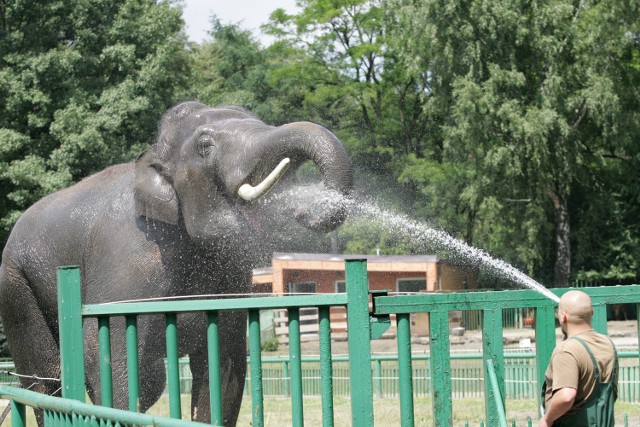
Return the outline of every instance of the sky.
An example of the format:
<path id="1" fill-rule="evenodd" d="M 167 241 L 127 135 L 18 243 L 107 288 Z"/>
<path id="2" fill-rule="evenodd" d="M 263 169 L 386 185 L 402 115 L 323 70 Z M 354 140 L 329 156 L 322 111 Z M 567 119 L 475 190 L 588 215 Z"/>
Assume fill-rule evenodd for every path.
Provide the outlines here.
<path id="1" fill-rule="evenodd" d="M 189 39 L 199 43 L 208 38 L 207 32 L 210 28 L 210 18 L 214 13 L 223 24 L 239 23 L 241 27 L 252 31 L 257 39 L 264 44 L 269 44 L 269 38 L 261 34 L 260 25 L 267 22 L 269 16 L 275 9 L 282 8 L 289 12 L 295 11 L 295 0 L 184 0 L 184 9 L 183 18 L 186 24 L 186 31 Z"/>

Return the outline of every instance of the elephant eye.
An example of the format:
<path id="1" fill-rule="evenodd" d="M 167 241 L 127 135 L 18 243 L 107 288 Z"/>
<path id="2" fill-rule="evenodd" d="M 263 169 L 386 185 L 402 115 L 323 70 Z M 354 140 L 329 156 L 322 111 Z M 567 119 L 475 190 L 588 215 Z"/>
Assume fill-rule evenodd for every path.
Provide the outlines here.
<path id="1" fill-rule="evenodd" d="M 199 154 L 203 157 L 207 157 L 211 154 L 215 147 L 215 143 L 212 137 L 208 135 L 203 135 L 198 138 L 197 143 L 197 149 Z"/>

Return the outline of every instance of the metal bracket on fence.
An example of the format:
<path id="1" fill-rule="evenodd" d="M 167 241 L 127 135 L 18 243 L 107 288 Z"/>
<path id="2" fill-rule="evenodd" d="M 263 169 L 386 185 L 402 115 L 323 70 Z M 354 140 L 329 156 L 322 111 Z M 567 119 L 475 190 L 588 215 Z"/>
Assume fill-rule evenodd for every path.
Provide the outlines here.
<path id="1" fill-rule="evenodd" d="M 391 327 L 390 315 L 376 315 L 375 312 L 376 297 L 381 296 L 388 296 L 388 291 L 375 291 L 368 291 L 372 297 L 373 310 L 370 316 L 370 339 L 373 340 L 380 339 L 385 332 Z"/>

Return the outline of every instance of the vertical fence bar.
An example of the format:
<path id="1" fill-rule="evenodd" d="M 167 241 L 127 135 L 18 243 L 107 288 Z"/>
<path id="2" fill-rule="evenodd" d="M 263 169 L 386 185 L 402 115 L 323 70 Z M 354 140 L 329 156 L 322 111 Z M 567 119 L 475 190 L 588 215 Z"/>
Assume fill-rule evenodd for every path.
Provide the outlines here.
<path id="1" fill-rule="evenodd" d="M 67 398 L 85 402 L 84 354 L 83 347 L 81 286 L 80 271 L 78 267 L 71 266 L 69 267 L 62 267 L 57 270 L 60 341 L 62 396 Z"/>
<path id="2" fill-rule="evenodd" d="M 434 425 L 439 427 L 449 426 L 453 425 L 452 420 L 452 405 L 451 398 L 452 394 L 451 383 L 450 349 L 449 336 L 449 325 L 448 312 L 443 310 L 431 311 L 429 316 L 430 320 L 431 374 L 432 382 L 433 398 L 432 403 L 433 407 Z"/>
<path id="3" fill-rule="evenodd" d="M 208 359 L 211 415 L 211 425 L 223 425 L 221 383 L 220 362 L 219 339 L 219 325 L 218 323 L 219 317 L 217 312 L 209 312 L 208 315 L 207 341 L 208 345 Z"/>
<path id="4" fill-rule="evenodd" d="M 507 427 L 506 415 L 504 405 L 504 398 L 500 391 L 500 388 L 493 360 L 489 358 L 485 358 L 485 371 L 487 372 L 489 381 L 485 381 L 491 384 L 489 388 L 493 389 L 493 395 L 496 417 L 492 419 L 487 418 L 487 424 L 492 426 L 494 425 L 503 427 Z"/>
<path id="5" fill-rule="evenodd" d="M 27 424 L 26 419 L 26 414 L 25 405 L 17 402 L 15 400 L 11 400 L 11 415 L 12 427 L 26 427 Z"/>
<path id="6" fill-rule="evenodd" d="M 262 384 L 262 369 L 261 356 L 260 333 L 260 315 L 259 310 L 249 310 L 249 339 L 250 367 L 252 406 L 252 426 L 259 427 L 264 427 L 264 402 Z"/>
<path id="7" fill-rule="evenodd" d="M 301 366 L 300 319 L 299 308 L 291 308 L 288 310 L 289 344 L 289 348 L 291 368 L 291 391 L 292 413 L 292 425 L 296 427 L 301 427 L 304 423 L 303 411 L 302 370 Z"/>
<path id="8" fill-rule="evenodd" d="M 401 416 L 401 425 L 404 427 L 413 427 L 414 423 L 413 379 L 411 345 L 410 314 L 396 314 L 397 328 L 398 364 L 400 404 Z"/>
<path id="9" fill-rule="evenodd" d="M 606 304 L 593 304 L 594 314 L 592 320 L 592 326 L 594 330 L 600 333 L 605 334 L 607 333 L 607 308 Z"/>
<path id="10" fill-rule="evenodd" d="M 503 326 L 502 320 L 503 309 L 489 309 L 484 311 L 483 324 L 483 356 L 485 361 L 490 360 L 492 372 L 488 372 L 488 365 L 486 362 L 484 368 L 485 378 L 495 377 L 495 384 L 489 381 L 485 380 L 485 409 L 487 425 L 498 425 L 501 416 L 504 416 L 504 398 L 505 394 L 504 367 Z M 496 405 L 497 398 L 501 399 L 501 405 Z"/>
<path id="11" fill-rule="evenodd" d="M 555 312 L 553 307 L 536 307 L 535 329 L 536 355 L 537 383 L 536 390 L 540 390 L 545 379 L 544 375 L 550 360 L 552 352 L 555 347 L 556 342 L 555 329 Z M 538 403 L 538 408 L 541 408 L 541 398 L 540 393 L 537 393 Z"/>
<path id="12" fill-rule="evenodd" d="M 334 425 L 333 404 L 333 376 L 332 363 L 331 340 L 330 313 L 330 307 L 319 307 L 319 343 L 321 382 L 322 406 L 322 418 L 324 427 L 331 427 Z"/>
<path id="13" fill-rule="evenodd" d="M 110 334 L 109 317 L 105 316 L 99 316 L 98 321 L 99 361 L 100 369 L 101 406 L 113 407 L 112 369 L 111 354 L 111 345 Z"/>
<path id="14" fill-rule="evenodd" d="M 371 366 L 369 299 L 366 260 L 347 260 L 345 270 L 347 294 L 347 314 L 349 359 L 351 386 L 352 425 L 364 427 L 373 425 L 373 388 Z"/>
<path id="15" fill-rule="evenodd" d="M 283 361 L 283 370 L 284 388 L 284 392 L 286 397 L 290 397 L 291 389 L 291 382 L 289 365 L 289 361 L 287 361 L 289 360 Z"/>
<path id="16" fill-rule="evenodd" d="M 138 334 L 137 325 L 137 316 L 126 316 L 126 341 L 127 363 L 128 386 L 129 398 L 129 411 L 139 412 L 139 397 L 140 393 L 139 372 Z"/>
<path id="17" fill-rule="evenodd" d="M 379 399 L 383 398 L 382 385 L 382 365 L 381 367 L 382 361 L 379 359 L 375 359 L 375 365 L 376 387 L 376 394 Z"/>
<path id="18" fill-rule="evenodd" d="M 169 394 L 170 418 L 181 419 L 181 404 L 180 387 L 179 368 L 177 318 L 176 313 L 170 313 L 165 315 L 166 319 L 166 345 L 168 386 Z"/>

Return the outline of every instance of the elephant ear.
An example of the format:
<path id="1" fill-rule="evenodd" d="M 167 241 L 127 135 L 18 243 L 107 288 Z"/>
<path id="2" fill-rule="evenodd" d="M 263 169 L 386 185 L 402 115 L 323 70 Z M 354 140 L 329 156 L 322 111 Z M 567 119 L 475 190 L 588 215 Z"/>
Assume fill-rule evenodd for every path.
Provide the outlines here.
<path id="1" fill-rule="evenodd" d="M 152 156 L 151 152 L 148 150 L 137 159 L 135 166 L 134 194 L 136 214 L 142 216 L 174 225 L 178 223 L 179 213 L 178 202 L 176 193 L 173 187 L 151 162 Z"/>

